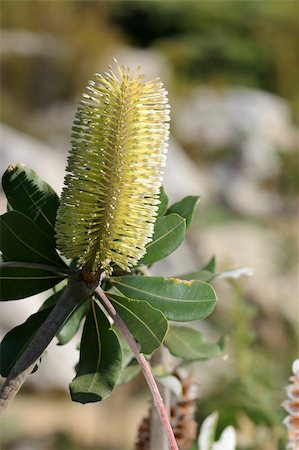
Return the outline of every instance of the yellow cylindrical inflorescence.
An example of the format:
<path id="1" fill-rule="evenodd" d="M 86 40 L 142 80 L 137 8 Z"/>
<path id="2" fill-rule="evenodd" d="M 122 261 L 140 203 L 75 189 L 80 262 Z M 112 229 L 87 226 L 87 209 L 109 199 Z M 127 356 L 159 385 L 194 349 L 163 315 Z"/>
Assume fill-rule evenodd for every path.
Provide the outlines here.
<path id="1" fill-rule="evenodd" d="M 90 82 L 78 108 L 72 130 L 72 148 L 68 159 L 67 172 L 56 223 L 57 246 L 66 258 L 77 258 L 79 267 L 84 266 L 94 272 L 103 269 L 110 273 L 114 264 L 125 270 L 130 270 L 146 252 L 146 244 L 151 241 L 157 213 L 159 191 L 162 181 L 162 169 L 165 164 L 169 131 L 169 106 L 166 92 L 159 78 L 145 83 L 138 70 L 130 76 L 130 69 L 117 66 L 117 76 L 111 69 L 103 75 L 96 74 Z"/>

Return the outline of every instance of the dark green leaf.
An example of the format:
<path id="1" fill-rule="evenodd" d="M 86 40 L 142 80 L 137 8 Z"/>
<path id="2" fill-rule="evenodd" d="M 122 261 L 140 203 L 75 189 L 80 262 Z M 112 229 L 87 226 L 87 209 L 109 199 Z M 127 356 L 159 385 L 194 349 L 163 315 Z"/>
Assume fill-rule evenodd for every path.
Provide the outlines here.
<path id="1" fill-rule="evenodd" d="M 51 306 L 32 315 L 22 324 L 14 328 L 5 335 L 0 345 L 0 351 L 1 373 L 2 377 L 7 377 L 12 367 L 28 345 L 39 328 L 46 319 L 54 306 Z"/>
<path id="2" fill-rule="evenodd" d="M 147 252 L 143 258 L 139 261 L 138 265 L 149 265 L 166 257 L 174 251 L 181 243 L 185 235 L 186 228 L 185 219 L 176 214 L 171 214 L 157 219 L 153 239 L 146 247 Z"/>
<path id="3" fill-rule="evenodd" d="M 183 327 L 175 326 L 171 326 L 165 340 L 164 344 L 174 356 L 182 358 L 188 361 L 193 361 L 211 358 L 221 356 L 223 353 L 222 343 L 215 343 L 215 344 L 206 342 L 202 333 L 194 328 L 182 326 Z"/>
<path id="4" fill-rule="evenodd" d="M 217 298 L 214 289 L 208 284 L 204 282 L 195 280 L 193 281 L 187 281 L 175 278 L 154 277 L 142 276 L 125 276 L 121 277 L 112 277 L 111 280 L 115 287 L 127 297 L 147 301 L 153 306 L 161 310 L 168 319 L 176 321 L 189 321 L 202 319 L 207 316 L 213 311 Z"/>
<path id="5" fill-rule="evenodd" d="M 1 229 L 0 240 L 0 249 L 6 256 L 9 260 L 14 261 L 28 262 L 52 265 L 65 267 L 66 266 L 56 251 L 54 246 L 46 239 L 44 234 L 37 227 L 33 221 L 22 213 L 15 211 L 11 211 L 0 216 L 0 225 Z"/>
<path id="6" fill-rule="evenodd" d="M 96 402 L 104 399 L 109 396 L 113 389 L 119 376 L 121 369 L 121 361 L 122 357 L 120 344 L 116 335 L 112 329 L 108 320 L 100 308 L 93 302 L 86 318 L 81 341 L 80 352 L 80 359 L 77 368 L 77 374 L 70 385 L 70 391 L 73 400 L 82 403 Z"/>
<path id="7" fill-rule="evenodd" d="M 163 186 L 161 186 L 160 191 L 159 198 L 160 202 L 158 212 L 158 217 L 160 217 L 164 216 L 167 210 L 168 202 L 168 197 L 165 191 Z"/>
<path id="8" fill-rule="evenodd" d="M 68 343 L 74 336 L 78 330 L 81 322 L 87 312 L 89 306 L 87 300 L 76 307 L 70 315 L 57 335 L 58 345 L 64 345 Z"/>
<path id="9" fill-rule="evenodd" d="M 52 244 L 55 245 L 54 227 L 57 209 L 59 205 L 59 199 L 55 191 L 32 170 L 21 164 L 17 164 L 8 168 L 4 174 L 2 180 L 3 188 L 11 208 L 22 213 L 31 219 L 42 232 L 50 239 Z"/>
<path id="10" fill-rule="evenodd" d="M 15 300 L 28 297 L 44 291 L 54 286 L 61 281 L 64 277 L 63 275 L 59 275 L 52 272 L 39 269 L 15 268 L 2 268 L 0 264 L 0 301 Z M 0 255 L 0 263 L 7 261 L 7 258 L 3 258 L 3 255 Z"/>
<path id="11" fill-rule="evenodd" d="M 186 229 L 188 229 L 193 219 L 194 214 L 195 210 L 196 207 L 199 202 L 200 197 L 198 196 L 187 196 L 180 201 L 174 204 L 167 210 L 167 214 L 175 213 L 182 217 L 186 219 Z"/>
<path id="12" fill-rule="evenodd" d="M 64 281 L 60 284 L 63 286 L 56 286 L 53 290 L 54 293 L 48 298 L 45 300 L 39 309 L 39 311 L 44 310 L 42 309 L 47 309 L 48 307 L 55 306 L 61 296 L 62 295 L 67 284 L 67 280 L 62 280 Z"/>
<path id="13" fill-rule="evenodd" d="M 140 346 L 142 354 L 150 354 L 161 345 L 168 330 L 168 323 L 165 317 L 160 310 L 154 308 L 145 301 L 132 300 L 128 298 L 107 293 L 108 296 L 118 313 L 137 341 Z"/>

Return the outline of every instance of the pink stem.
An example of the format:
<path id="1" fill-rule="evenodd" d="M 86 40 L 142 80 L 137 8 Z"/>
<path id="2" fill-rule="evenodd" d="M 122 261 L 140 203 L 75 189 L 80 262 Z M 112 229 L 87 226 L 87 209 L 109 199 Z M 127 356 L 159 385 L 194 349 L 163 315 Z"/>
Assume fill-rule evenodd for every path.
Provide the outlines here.
<path id="1" fill-rule="evenodd" d="M 174 435 L 164 404 L 155 380 L 152 374 L 150 366 L 144 355 L 140 351 L 139 347 L 133 336 L 107 297 L 102 289 L 98 287 L 95 292 L 100 296 L 103 305 L 107 311 L 119 328 L 126 339 L 140 366 L 152 394 L 154 405 L 157 410 L 168 440 L 169 450 L 179 450 Z"/>

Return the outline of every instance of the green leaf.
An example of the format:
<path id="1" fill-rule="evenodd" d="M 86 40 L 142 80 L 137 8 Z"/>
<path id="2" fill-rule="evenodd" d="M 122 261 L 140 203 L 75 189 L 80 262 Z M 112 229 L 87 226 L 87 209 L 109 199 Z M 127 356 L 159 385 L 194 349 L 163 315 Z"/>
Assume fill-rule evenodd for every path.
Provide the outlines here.
<path id="1" fill-rule="evenodd" d="M 65 322 L 63 326 L 57 335 L 58 345 L 64 345 L 68 343 L 74 336 L 78 330 L 81 322 L 88 310 L 89 303 L 86 301 L 76 307 L 70 315 Z"/>
<path id="2" fill-rule="evenodd" d="M 207 270 L 205 270 L 201 269 L 201 270 L 188 273 L 181 275 L 175 277 L 184 280 L 198 280 L 206 282 L 210 282 L 211 281 L 215 278 L 215 274 Z"/>
<path id="3" fill-rule="evenodd" d="M 134 378 L 139 374 L 141 370 L 139 365 L 136 359 L 132 359 L 132 361 L 128 364 L 122 368 L 121 374 L 117 381 L 117 385 L 125 384 L 132 380 Z"/>
<path id="4" fill-rule="evenodd" d="M 128 298 L 106 293 L 118 313 L 137 341 L 140 346 L 141 352 L 145 354 L 150 354 L 161 345 L 168 330 L 168 323 L 165 317 L 160 310 L 154 308 L 145 301 L 132 300 Z"/>
<path id="5" fill-rule="evenodd" d="M 47 290 L 61 281 L 65 276 L 48 271 L 39 269 L 15 268 L 5 268 L 1 267 L 1 262 L 5 262 L 9 260 L 0 255 L 0 300 L 2 301 L 15 300 L 25 298 Z"/>
<path id="6" fill-rule="evenodd" d="M 188 229 L 192 222 L 196 206 L 198 205 L 200 198 L 199 196 L 187 196 L 180 201 L 174 204 L 167 210 L 167 214 L 175 213 L 182 217 L 186 219 L 186 229 Z"/>
<path id="7" fill-rule="evenodd" d="M 121 362 L 122 358 L 121 349 L 118 339 L 103 311 L 92 301 L 91 307 L 88 313 L 85 323 L 82 336 L 80 350 L 80 359 L 77 368 L 77 374 L 70 385 L 71 396 L 73 400 L 84 404 L 86 403 L 100 401 L 109 396 L 115 386 L 121 370 Z"/>
<path id="8" fill-rule="evenodd" d="M 168 319 L 176 321 L 189 321 L 202 319 L 209 315 L 213 310 L 217 299 L 214 289 L 207 283 L 195 280 L 193 281 L 187 281 L 175 278 L 154 277 L 140 276 L 124 276 L 122 277 L 112 277 L 111 281 L 115 287 L 127 297 L 147 301 L 153 306 L 163 312 Z"/>
<path id="9" fill-rule="evenodd" d="M 169 331 L 165 339 L 164 344 L 174 356 L 182 358 L 188 361 L 193 361 L 207 359 L 220 356 L 223 354 L 222 343 L 215 343 L 215 344 L 206 342 L 202 333 L 194 328 L 182 326 L 170 326 Z"/>
<path id="10" fill-rule="evenodd" d="M 214 255 L 209 261 L 202 269 L 202 270 L 206 270 L 211 272 L 214 273 L 216 272 L 216 258 Z"/>
<path id="11" fill-rule="evenodd" d="M 32 170 L 22 164 L 17 164 L 7 169 L 2 178 L 2 185 L 8 201 L 11 208 L 20 212 L 29 217 L 54 245 L 55 243 L 55 236 L 54 227 L 57 210 L 59 203 L 59 199 L 55 191 Z"/>
<path id="12" fill-rule="evenodd" d="M 158 212 L 158 217 L 160 217 L 164 216 L 167 210 L 168 202 L 168 197 L 165 191 L 163 186 L 161 186 L 160 191 L 159 198 L 160 202 Z"/>
<path id="13" fill-rule="evenodd" d="M 67 280 L 63 280 L 63 281 L 59 287 L 59 285 L 57 286 L 53 289 L 54 293 L 44 301 L 39 310 L 40 311 L 49 307 L 55 306 L 61 296 L 62 295 L 67 284 Z"/>
<path id="14" fill-rule="evenodd" d="M 212 280 L 217 277 L 217 274 L 215 273 L 216 269 L 216 260 L 214 255 L 210 260 L 204 267 L 197 271 L 192 272 L 181 275 L 175 276 L 178 278 L 185 280 L 199 280 L 207 282 L 213 281 Z"/>
<path id="15" fill-rule="evenodd" d="M 157 219 L 153 239 L 146 247 L 147 252 L 143 258 L 138 263 L 138 265 L 149 265 L 170 255 L 181 243 L 185 235 L 186 228 L 185 219 L 176 214 L 171 214 Z"/>
<path id="16" fill-rule="evenodd" d="M 253 269 L 246 267 L 241 267 L 243 268 L 234 269 L 216 273 L 203 269 L 178 276 L 178 278 L 186 280 L 200 280 L 204 281 L 209 282 L 216 279 L 236 279 L 242 276 L 253 276 Z"/>
<path id="17" fill-rule="evenodd" d="M 46 239 L 44 234 L 39 229 L 33 221 L 22 213 L 15 211 L 11 211 L 0 216 L 0 226 L 1 230 L 0 239 L 0 249 L 6 256 L 9 260 L 14 261 L 28 262 L 67 267 L 56 251 L 54 246 Z"/>
<path id="18" fill-rule="evenodd" d="M 31 316 L 22 324 L 14 328 L 5 335 L 0 345 L 0 351 L 1 373 L 2 377 L 7 377 L 10 371 L 19 357 L 28 345 L 39 328 L 49 315 L 54 306 L 55 305 L 39 311 Z"/>

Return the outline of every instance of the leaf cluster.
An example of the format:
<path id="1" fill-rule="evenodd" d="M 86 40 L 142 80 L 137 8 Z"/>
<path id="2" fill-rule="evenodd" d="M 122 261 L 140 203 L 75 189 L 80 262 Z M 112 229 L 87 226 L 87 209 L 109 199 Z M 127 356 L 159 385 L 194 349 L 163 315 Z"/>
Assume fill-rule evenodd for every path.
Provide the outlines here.
<path id="1" fill-rule="evenodd" d="M 146 275 L 144 268 L 170 255 L 181 243 L 192 220 L 199 198 L 195 196 L 189 196 L 168 207 L 168 198 L 162 187 L 160 194 L 160 205 L 153 238 L 147 247 L 147 253 L 130 273 L 115 268 L 114 275 L 103 279 L 102 287 L 117 312 L 127 326 L 139 345 L 140 351 L 146 355 L 150 355 L 163 344 L 184 363 L 222 355 L 223 342 L 213 344 L 206 342 L 202 334 L 194 327 L 174 323 L 201 320 L 208 316 L 214 309 L 217 299 L 214 289 L 208 282 L 217 276 L 214 258 L 203 268 L 197 272 L 169 278 Z M 22 165 L 16 165 L 7 169 L 2 178 L 2 185 L 7 198 L 8 211 L 0 217 L 1 234 L 0 243 L 1 256 L 0 275 L 2 301 L 23 299 L 52 288 L 49 297 L 37 312 L 33 314 L 22 324 L 11 330 L 3 339 L 0 346 L 1 375 L 6 377 L 16 361 L 24 351 L 59 299 L 65 287 L 67 276 L 75 271 L 76 261 L 63 261 L 56 248 L 54 227 L 59 198 L 50 186 L 38 177 L 35 172 Z M 79 363 L 76 368 L 76 375 L 70 385 L 72 399 L 82 403 L 98 401 L 107 397 L 117 383 L 128 380 L 138 373 L 133 355 L 120 337 L 119 332 L 103 308 L 99 299 L 95 295 L 74 308 L 57 334 L 58 345 L 64 345 L 74 337 L 83 321 Z"/>

